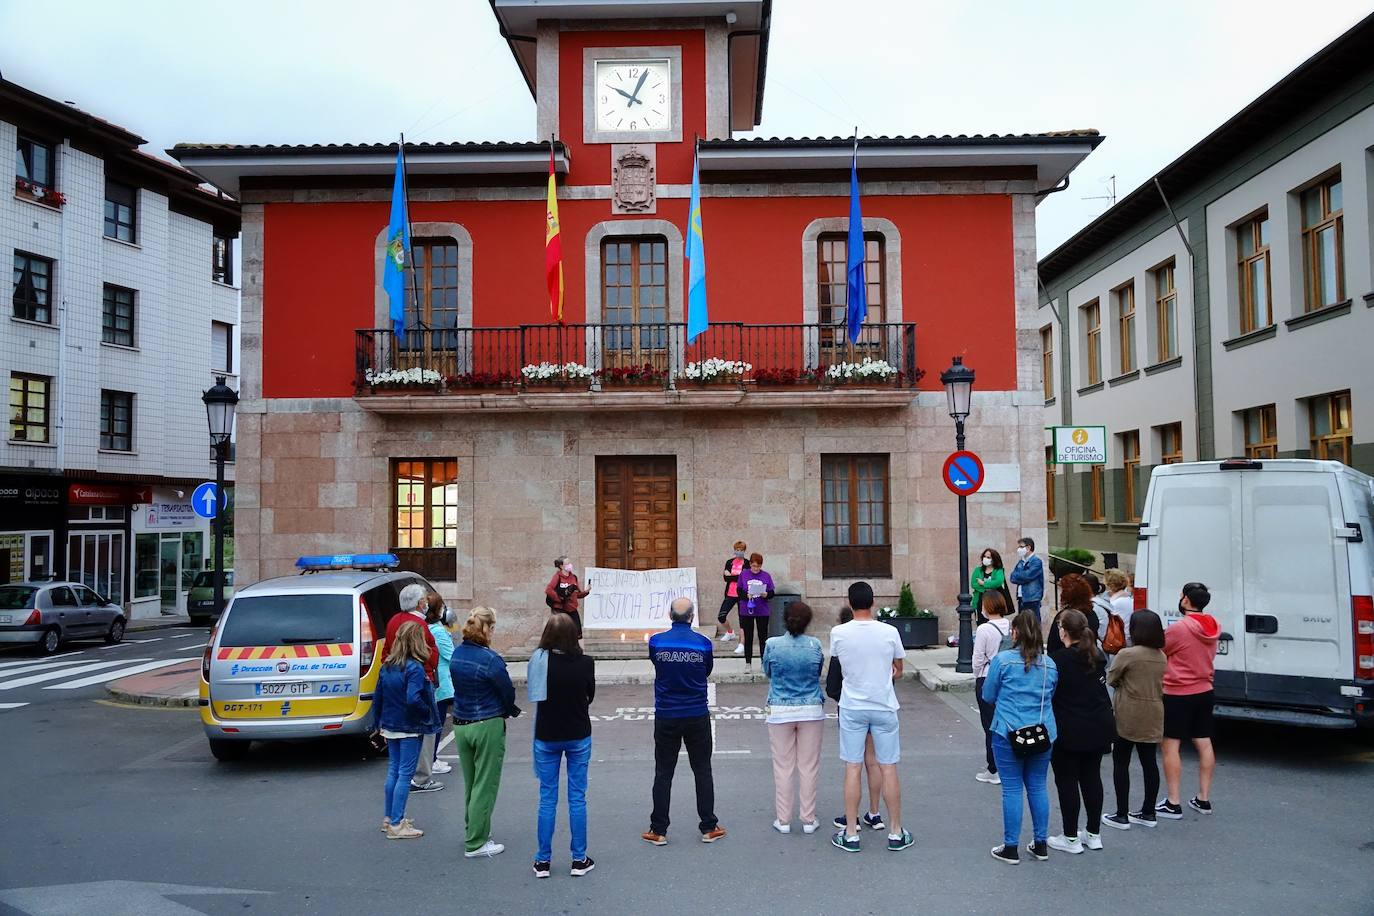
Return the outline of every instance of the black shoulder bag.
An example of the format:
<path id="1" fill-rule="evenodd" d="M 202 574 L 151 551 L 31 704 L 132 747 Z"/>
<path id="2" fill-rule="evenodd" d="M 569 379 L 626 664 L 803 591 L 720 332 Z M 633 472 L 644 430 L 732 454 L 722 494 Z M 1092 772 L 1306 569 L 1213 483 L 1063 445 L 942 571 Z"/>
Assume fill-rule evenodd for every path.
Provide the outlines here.
<path id="1" fill-rule="evenodd" d="M 1008 731 L 1008 739 L 1012 749 L 1018 757 L 1027 757 L 1037 755 L 1050 750 L 1051 744 L 1044 721 L 1044 708 L 1047 689 L 1047 665 L 1042 655 L 1041 659 L 1042 671 L 1042 692 L 1040 716 L 1040 723 Z"/>

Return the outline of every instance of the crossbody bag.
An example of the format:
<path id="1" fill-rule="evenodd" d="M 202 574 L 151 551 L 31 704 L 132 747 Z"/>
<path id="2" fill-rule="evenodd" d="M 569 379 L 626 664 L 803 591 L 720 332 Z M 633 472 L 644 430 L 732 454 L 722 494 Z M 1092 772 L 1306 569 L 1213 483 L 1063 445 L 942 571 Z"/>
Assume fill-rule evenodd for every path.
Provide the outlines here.
<path id="1" fill-rule="evenodd" d="M 1044 708 L 1047 689 L 1047 666 L 1042 655 L 1042 690 L 1040 716 L 1040 720 L 1037 724 L 1009 730 L 1008 740 L 1014 753 L 1019 757 L 1029 757 L 1049 751 L 1051 746 L 1047 728 L 1044 723 Z"/>

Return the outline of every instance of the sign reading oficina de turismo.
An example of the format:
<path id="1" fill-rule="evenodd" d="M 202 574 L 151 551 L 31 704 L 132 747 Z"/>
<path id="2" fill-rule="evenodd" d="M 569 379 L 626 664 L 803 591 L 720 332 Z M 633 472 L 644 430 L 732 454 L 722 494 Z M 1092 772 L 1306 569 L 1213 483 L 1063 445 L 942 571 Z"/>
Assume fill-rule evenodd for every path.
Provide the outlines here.
<path id="1" fill-rule="evenodd" d="M 1107 463 L 1106 444 L 1106 426 L 1052 426 L 1054 460 L 1056 464 L 1103 464 Z"/>
<path id="2" fill-rule="evenodd" d="M 671 568 L 640 571 L 587 567 L 582 582 L 591 592 L 580 604 L 585 629 L 616 630 L 665 629 L 669 626 L 668 607 L 677 597 L 686 597 L 697 603 L 696 568 Z"/>

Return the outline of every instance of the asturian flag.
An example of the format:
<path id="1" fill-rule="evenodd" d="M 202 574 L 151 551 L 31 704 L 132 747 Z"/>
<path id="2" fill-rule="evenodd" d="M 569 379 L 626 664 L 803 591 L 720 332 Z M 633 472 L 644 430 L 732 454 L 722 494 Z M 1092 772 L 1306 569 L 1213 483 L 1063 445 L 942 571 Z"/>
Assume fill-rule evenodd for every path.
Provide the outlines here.
<path id="1" fill-rule="evenodd" d="M 389 225 L 384 253 L 384 264 L 382 285 L 389 299 L 389 314 L 394 332 L 399 341 L 405 333 L 405 272 L 411 260 L 411 250 L 408 213 L 406 198 L 404 153 L 403 143 L 398 147 Z"/>
<path id="2" fill-rule="evenodd" d="M 560 324 L 563 322 L 564 282 L 556 187 L 553 142 L 551 140 L 546 212 L 546 280 L 549 299 L 551 320 Z"/>
<path id="3" fill-rule="evenodd" d="M 700 195 L 698 164 L 694 158 L 694 168 L 690 196 L 688 234 L 685 251 L 688 269 L 687 338 L 689 343 L 706 330 L 709 324 L 705 275 L 706 265 Z"/>

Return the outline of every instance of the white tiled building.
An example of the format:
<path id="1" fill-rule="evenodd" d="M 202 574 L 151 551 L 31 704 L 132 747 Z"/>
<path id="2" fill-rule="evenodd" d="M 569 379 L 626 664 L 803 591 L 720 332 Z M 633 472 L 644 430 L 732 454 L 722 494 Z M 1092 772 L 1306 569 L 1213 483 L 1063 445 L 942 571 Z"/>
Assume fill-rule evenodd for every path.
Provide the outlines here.
<path id="1" fill-rule="evenodd" d="M 74 108 L 0 80 L 0 187 L 14 190 L 0 196 L 0 254 L 14 262 L 11 302 L 0 330 L 0 372 L 9 391 L 9 424 L 0 448 L 0 582 L 55 574 L 82 580 L 144 617 L 184 607 L 185 589 L 213 555 L 209 523 L 190 513 L 191 490 L 214 474 L 201 394 L 220 373 L 236 388 L 239 305 L 232 250 L 239 227 L 238 202 L 204 191 L 190 172 L 138 151 L 144 139 Z"/>

